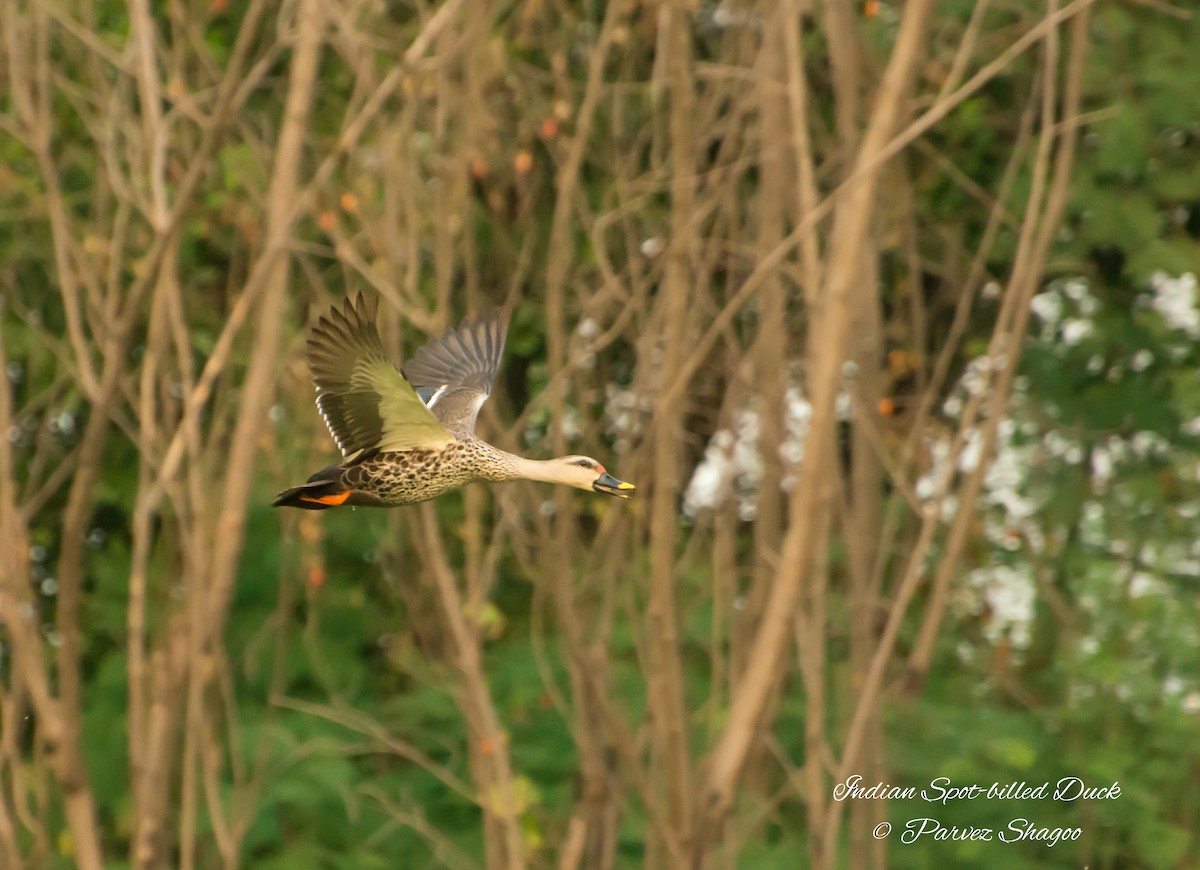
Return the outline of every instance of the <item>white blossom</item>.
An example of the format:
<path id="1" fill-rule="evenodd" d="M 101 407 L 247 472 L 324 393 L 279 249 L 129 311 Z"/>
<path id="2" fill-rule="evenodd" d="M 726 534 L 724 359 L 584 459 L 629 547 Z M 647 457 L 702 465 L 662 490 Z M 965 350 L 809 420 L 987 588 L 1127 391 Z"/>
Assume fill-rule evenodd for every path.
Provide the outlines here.
<path id="1" fill-rule="evenodd" d="M 1031 298 L 1030 307 L 1034 315 L 1038 317 L 1046 326 L 1055 327 L 1062 318 L 1063 310 L 1063 301 L 1061 296 L 1056 290 L 1050 289 Z"/>
<path id="2" fill-rule="evenodd" d="M 727 496 L 734 473 L 728 447 L 722 447 L 715 437 L 706 448 L 704 458 L 695 468 L 684 495 L 683 512 L 690 517 L 694 517 L 701 509 L 714 509 Z"/>
<path id="3" fill-rule="evenodd" d="M 1006 638 L 1019 650 L 1029 646 L 1031 625 L 1034 617 L 1035 585 L 1028 566 L 993 565 L 974 570 L 967 576 L 968 584 L 975 592 L 985 615 L 984 634 L 990 642 L 997 643 Z"/>
<path id="4" fill-rule="evenodd" d="M 1092 320 L 1077 318 L 1071 318 L 1062 323 L 1062 338 L 1065 345 L 1069 347 L 1077 345 L 1092 334 L 1094 328 Z"/>
<path id="5" fill-rule="evenodd" d="M 1194 273 L 1186 273 L 1176 278 L 1169 277 L 1165 272 L 1154 272 L 1150 279 L 1151 293 L 1150 306 L 1161 315 L 1169 328 L 1183 332 L 1193 338 L 1200 338 L 1200 312 L 1197 308 L 1197 280 Z"/>

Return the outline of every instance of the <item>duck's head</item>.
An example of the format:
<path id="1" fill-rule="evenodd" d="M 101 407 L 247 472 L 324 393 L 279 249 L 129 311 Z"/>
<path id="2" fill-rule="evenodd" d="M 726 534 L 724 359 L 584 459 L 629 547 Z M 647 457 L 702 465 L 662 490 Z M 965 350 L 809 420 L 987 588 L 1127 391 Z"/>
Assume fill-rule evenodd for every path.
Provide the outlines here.
<path id="1" fill-rule="evenodd" d="M 636 490 L 634 484 L 621 481 L 609 474 L 601 464 L 594 459 L 584 456 L 567 456 L 556 460 L 563 470 L 564 482 L 579 489 L 588 489 L 626 499 L 630 498 Z"/>

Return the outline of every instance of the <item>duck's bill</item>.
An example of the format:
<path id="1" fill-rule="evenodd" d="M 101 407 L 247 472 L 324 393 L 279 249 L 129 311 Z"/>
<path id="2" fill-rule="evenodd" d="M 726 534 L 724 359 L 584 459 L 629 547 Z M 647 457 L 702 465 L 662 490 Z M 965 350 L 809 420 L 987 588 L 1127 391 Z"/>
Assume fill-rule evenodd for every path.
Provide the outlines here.
<path id="1" fill-rule="evenodd" d="M 593 484 L 593 490 L 626 499 L 631 497 L 637 488 L 631 483 L 620 481 L 606 472 L 596 479 Z"/>

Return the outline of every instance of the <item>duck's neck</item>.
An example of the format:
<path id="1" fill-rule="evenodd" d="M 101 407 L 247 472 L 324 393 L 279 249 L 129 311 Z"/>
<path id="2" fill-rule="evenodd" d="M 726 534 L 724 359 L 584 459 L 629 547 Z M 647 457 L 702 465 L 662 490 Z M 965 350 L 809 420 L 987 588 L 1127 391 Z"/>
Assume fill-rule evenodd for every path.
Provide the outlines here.
<path id="1" fill-rule="evenodd" d="M 569 482 L 565 479 L 563 466 L 556 460 L 533 460 L 505 451 L 488 444 L 487 449 L 491 456 L 491 461 L 482 463 L 486 478 L 499 481 L 521 479 L 560 484 Z"/>
<path id="2" fill-rule="evenodd" d="M 569 482 L 565 479 L 563 465 L 556 460 L 535 460 L 510 454 L 515 478 L 558 484 L 564 484 Z"/>

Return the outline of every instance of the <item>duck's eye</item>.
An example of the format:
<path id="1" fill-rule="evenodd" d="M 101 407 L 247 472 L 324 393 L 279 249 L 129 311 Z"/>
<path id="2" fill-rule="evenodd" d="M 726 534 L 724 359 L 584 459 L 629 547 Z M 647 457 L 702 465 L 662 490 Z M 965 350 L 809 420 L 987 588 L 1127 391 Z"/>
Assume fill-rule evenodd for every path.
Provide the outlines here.
<path id="1" fill-rule="evenodd" d="M 584 459 L 578 459 L 573 464 L 581 467 L 588 468 L 592 468 L 593 466 L 590 460 Z"/>

